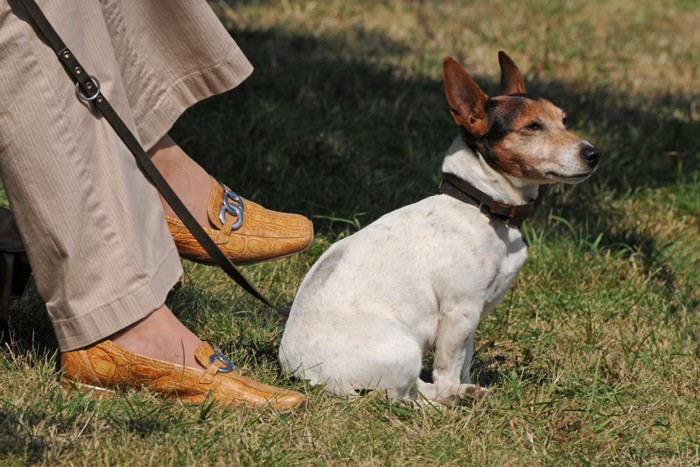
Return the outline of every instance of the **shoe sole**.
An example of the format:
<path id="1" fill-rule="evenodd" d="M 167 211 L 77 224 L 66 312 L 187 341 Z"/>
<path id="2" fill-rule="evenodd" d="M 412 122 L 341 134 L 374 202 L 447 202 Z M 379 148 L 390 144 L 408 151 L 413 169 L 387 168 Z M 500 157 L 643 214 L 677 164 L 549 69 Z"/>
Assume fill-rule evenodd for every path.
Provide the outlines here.
<path id="1" fill-rule="evenodd" d="M 72 393 L 87 394 L 100 398 L 111 398 L 117 394 L 114 390 L 79 382 L 65 378 L 62 378 L 61 384 L 64 389 Z"/>
<path id="2" fill-rule="evenodd" d="M 307 246 L 300 250 L 283 255 L 273 257 L 265 259 L 244 261 L 236 261 L 229 258 L 235 266 L 242 266 L 258 264 L 264 263 L 287 258 L 294 256 L 303 252 L 307 250 L 311 246 L 311 242 Z M 179 256 L 192 262 L 204 265 L 210 266 L 217 265 L 217 263 L 211 259 L 199 259 L 196 257 L 191 257 L 185 254 L 179 253 Z"/>

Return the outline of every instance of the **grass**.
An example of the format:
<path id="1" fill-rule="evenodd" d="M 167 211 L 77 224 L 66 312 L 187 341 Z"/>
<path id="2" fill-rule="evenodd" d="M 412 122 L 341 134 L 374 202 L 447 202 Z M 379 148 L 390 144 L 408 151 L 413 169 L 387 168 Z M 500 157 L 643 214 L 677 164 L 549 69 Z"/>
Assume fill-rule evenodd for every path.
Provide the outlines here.
<path id="1" fill-rule="evenodd" d="M 440 59 L 448 53 L 462 61 L 489 93 L 498 85 L 497 51 L 504 48 L 522 68 L 529 91 L 547 96 L 566 110 L 573 129 L 604 149 L 604 160 L 594 178 L 577 187 L 555 187 L 526 228 L 530 258 L 502 305 L 481 320 L 473 378 L 494 390 L 488 400 L 449 409 L 429 406 L 416 409 L 372 395 L 350 402 L 280 375 L 275 353 L 285 322 L 246 296 L 217 270 L 187 263 L 186 274 L 167 302 L 198 335 L 221 346 L 249 374 L 264 381 L 301 390 L 311 397 L 308 409 L 295 414 L 194 407 L 156 400 L 147 392 L 131 392 L 110 400 L 95 400 L 63 392 L 56 381 L 56 348 L 42 302 L 32 289 L 14 305 L 15 340 L 0 353 L 0 462 L 7 464 L 388 464 L 392 465 L 549 464 L 700 464 L 700 97 L 700 4 L 693 0 L 525 2 L 289 1 L 210 2 L 257 69 L 251 78 L 235 91 L 196 105 L 173 128 L 173 136 L 206 168 L 241 193 L 272 208 L 300 212 L 313 218 L 318 235 L 311 249 L 292 259 L 246 268 L 244 272 L 278 303 L 289 303 L 306 271 L 329 245 L 390 210 L 436 192 L 442 155 L 456 133 L 442 96 Z"/>

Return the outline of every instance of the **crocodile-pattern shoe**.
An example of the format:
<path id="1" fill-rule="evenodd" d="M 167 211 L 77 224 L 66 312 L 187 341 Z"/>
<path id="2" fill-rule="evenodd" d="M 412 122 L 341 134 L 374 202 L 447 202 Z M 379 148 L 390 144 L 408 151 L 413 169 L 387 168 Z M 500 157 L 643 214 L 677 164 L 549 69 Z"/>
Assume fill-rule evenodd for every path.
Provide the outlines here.
<path id="1" fill-rule="evenodd" d="M 207 370 L 200 370 L 135 354 L 111 341 L 107 340 L 84 349 L 62 353 L 61 357 L 62 375 L 62 385 L 67 389 L 88 390 L 104 396 L 113 394 L 115 389 L 148 388 L 163 397 L 190 403 L 200 403 L 206 400 L 212 400 L 221 405 L 258 407 L 269 406 L 280 410 L 304 407 L 308 398 L 300 393 L 271 386 L 252 380 L 233 371 L 233 364 L 217 350 L 204 341 L 195 351 L 196 360 Z"/>
<path id="2" fill-rule="evenodd" d="M 278 212 L 267 209 L 251 201 L 244 199 L 216 180 L 212 178 L 212 189 L 208 205 L 208 216 L 212 226 L 203 228 L 234 264 L 249 264 L 287 257 L 300 252 L 307 248 L 313 240 L 313 223 L 302 215 Z M 176 244 L 180 256 L 193 261 L 211 264 L 212 260 L 179 218 L 166 215 L 167 224 Z"/>

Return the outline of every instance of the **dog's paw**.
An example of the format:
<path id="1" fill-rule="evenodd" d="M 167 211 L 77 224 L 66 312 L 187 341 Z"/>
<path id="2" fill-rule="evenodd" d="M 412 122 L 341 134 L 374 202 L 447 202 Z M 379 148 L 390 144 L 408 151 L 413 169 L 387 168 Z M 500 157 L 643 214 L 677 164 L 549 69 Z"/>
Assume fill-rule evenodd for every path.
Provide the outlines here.
<path id="1" fill-rule="evenodd" d="M 483 387 L 477 384 L 462 384 L 459 388 L 458 397 L 465 399 L 472 399 L 477 401 L 485 398 L 491 392 Z"/>
<path id="2" fill-rule="evenodd" d="M 473 384 L 460 384 L 456 390 L 452 391 L 450 396 L 443 397 L 439 397 L 435 400 L 447 406 L 455 406 L 470 402 L 477 402 L 487 397 L 490 393 L 490 391 L 483 387 Z"/>

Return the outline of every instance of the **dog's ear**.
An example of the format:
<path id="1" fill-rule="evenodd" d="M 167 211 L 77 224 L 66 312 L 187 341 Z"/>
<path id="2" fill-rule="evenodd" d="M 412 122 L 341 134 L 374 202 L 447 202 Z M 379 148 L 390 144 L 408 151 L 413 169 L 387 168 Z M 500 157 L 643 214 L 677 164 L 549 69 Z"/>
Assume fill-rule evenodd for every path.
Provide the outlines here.
<path id="1" fill-rule="evenodd" d="M 500 86 L 501 90 L 501 95 L 505 95 L 517 93 L 525 93 L 526 89 L 521 75 L 517 66 L 511 58 L 503 51 L 499 51 L 498 55 L 501 72 L 501 82 Z"/>
<path id="2" fill-rule="evenodd" d="M 475 136 L 481 136 L 486 132 L 488 125 L 485 108 L 488 97 L 481 89 L 475 81 L 457 61 L 450 57 L 446 57 L 443 61 L 443 71 L 446 96 L 454 120 L 471 134 Z"/>

